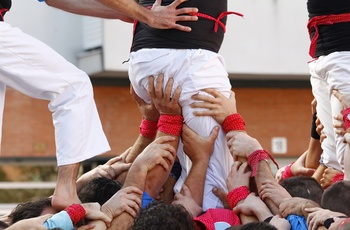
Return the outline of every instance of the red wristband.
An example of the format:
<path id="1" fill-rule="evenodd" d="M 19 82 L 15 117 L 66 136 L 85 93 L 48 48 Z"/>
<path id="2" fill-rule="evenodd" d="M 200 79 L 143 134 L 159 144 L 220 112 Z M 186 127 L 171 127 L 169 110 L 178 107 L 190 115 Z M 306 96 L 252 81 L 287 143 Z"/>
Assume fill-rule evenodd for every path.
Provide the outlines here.
<path id="1" fill-rule="evenodd" d="M 70 217 L 74 225 L 82 219 L 83 219 L 86 213 L 86 212 L 82 205 L 78 204 L 73 204 L 64 209 L 64 211 L 66 211 Z"/>
<path id="2" fill-rule="evenodd" d="M 267 161 L 269 157 L 272 160 L 277 167 L 278 169 L 279 167 L 277 163 L 273 157 L 268 151 L 264 150 L 256 150 L 251 154 L 249 155 L 247 161 L 248 159 L 248 164 L 252 170 L 251 177 L 253 177 L 256 175 L 257 171 L 257 169 L 259 161 L 264 160 L 266 160 Z"/>
<path id="3" fill-rule="evenodd" d="M 287 178 L 293 177 L 294 175 L 291 170 L 291 166 L 295 163 L 294 162 L 286 166 L 284 172 L 282 174 L 282 179 L 285 180 Z"/>
<path id="4" fill-rule="evenodd" d="M 333 178 L 332 183 L 333 184 L 339 181 L 344 180 L 344 173 L 339 173 L 335 174 Z"/>
<path id="5" fill-rule="evenodd" d="M 343 111 L 344 130 L 346 131 L 349 127 L 350 129 L 350 107 L 346 109 Z"/>
<path id="6" fill-rule="evenodd" d="M 247 186 L 241 186 L 234 189 L 227 194 L 227 200 L 232 210 L 236 205 L 237 205 L 239 201 L 244 200 L 250 193 L 250 192 Z"/>
<path id="7" fill-rule="evenodd" d="M 241 131 L 245 131 L 245 123 L 243 119 L 240 114 L 236 113 L 237 114 L 232 114 L 228 116 L 227 116 L 222 124 L 222 126 L 225 132 L 227 133 L 230 131 L 236 131 L 240 130 Z"/>
<path id="8" fill-rule="evenodd" d="M 173 115 L 161 114 L 158 123 L 158 130 L 164 133 L 169 134 L 175 136 L 180 136 L 182 130 L 183 120 L 184 120 L 182 115 Z"/>
<path id="9" fill-rule="evenodd" d="M 157 123 L 159 123 L 155 121 L 151 121 L 144 118 L 142 118 L 142 123 L 141 121 L 140 129 L 139 131 L 142 136 L 148 138 L 155 138 L 157 133 Z"/>

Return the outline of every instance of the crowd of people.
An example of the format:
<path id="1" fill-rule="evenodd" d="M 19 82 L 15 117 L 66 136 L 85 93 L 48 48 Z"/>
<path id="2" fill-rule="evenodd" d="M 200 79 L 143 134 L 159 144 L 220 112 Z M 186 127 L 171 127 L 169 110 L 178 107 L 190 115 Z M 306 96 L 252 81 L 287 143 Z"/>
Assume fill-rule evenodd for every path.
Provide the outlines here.
<path id="1" fill-rule="evenodd" d="M 109 150 L 109 146 L 101 125 L 93 97 L 91 84 L 86 74 L 76 68 L 44 44 L 3 22 L 5 13 L 11 8 L 11 0 L 0 0 L 0 57 L 0 92 L 5 93 L 6 86 L 10 86 L 32 97 L 48 100 L 53 117 L 57 147 L 58 173 L 57 186 L 52 196 L 40 198 L 20 204 L 8 215 L 1 218 L 0 229 L 16 230 L 21 229 L 95 229 L 100 230 L 155 229 L 199 229 L 203 230 L 244 229 L 278 229 L 282 230 L 319 229 L 350 229 L 350 192 L 350 133 L 350 94 L 347 88 L 347 58 L 350 50 L 347 40 L 350 36 L 346 29 L 349 24 L 350 0 L 308 0 L 309 22 L 308 27 L 311 39 L 310 54 L 314 59 L 310 64 L 312 89 L 315 99 L 312 103 L 312 124 L 309 145 L 296 161 L 279 169 L 274 176 L 269 163 L 277 164 L 271 154 L 245 130 L 245 122 L 237 110 L 235 95 L 231 88 L 222 57 L 218 53 L 222 42 L 227 14 L 241 14 L 227 11 L 227 1 L 215 2 L 204 0 L 182 1 L 148 1 L 106 0 L 46 0 L 47 4 L 73 13 L 108 18 L 117 18 L 127 22 L 136 19 L 129 71 L 131 85 L 130 90 L 142 116 L 139 134 L 132 146 L 118 156 L 78 177 L 79 165 L 81 161 Z M 214 23 L 214 32 L 209 35 L 208 31 Z"/>

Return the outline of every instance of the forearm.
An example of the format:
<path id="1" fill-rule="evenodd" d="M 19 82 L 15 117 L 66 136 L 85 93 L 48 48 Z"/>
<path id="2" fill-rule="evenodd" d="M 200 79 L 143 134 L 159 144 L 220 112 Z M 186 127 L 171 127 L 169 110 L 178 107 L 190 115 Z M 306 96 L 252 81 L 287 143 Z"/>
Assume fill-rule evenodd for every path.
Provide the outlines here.
<path id="1" fill-rule="evenodd" d="M 109 19 L 119 19 L 128 22 L 132 22 L 133 20 L 124 14 L 116 8 L 112 8 L 107 6 L 103 4 L 98 0 L 46 0 L 46 4 L 53 7 L 72 13 L 82 15 L 97 17 Z M 132 2 L 134 1 L 129 1 Z"/>
<path id="2" fill-rule="evenodd" d="M 154 198 L 157 196 L 169 177 L 170 171 L 173 165 L 174 161 L 171 162 L 167 159 L 166 159 L 168 163 L 168 170 L 165 170 L 161 165 L 157 165 L 150 171 L 149 171 L 146 179 L 145 190 L 150 196 Z M 175 137 L 175 141 L 167 142 L 176 149 L 177 149 L 180 137 L 179 136 L 175 136 L 160 132 L 157 133 L 157 138 L 164 136 L 171 136 Z"/>
<path id="3" fill-rule="evenodd" d="M 260 188 L 261 187 L 263 182 L 269 181 L 273 181 L 274 179 L 270 169 L 268 161 L 262 160 L 260 162 L 259 160 L 257 172 L 255 176 L 255 180 L 256 182 L 257 188 Z M 265 199 L 264 201 L 273 214 L 275 215 L 279 214 L 279 212 L 278 208 L 274 203 L 273 201 L 269 199 Z"/>
<path id="4" fill-rule="evenodd" d="M 155 139 L 153 138 L 148 138 L 141 135 L 139 135 L 137 139 L 132 147 L 132 148 L 128 154 L 125 160 L 126 163 L 132 163 L 141 152 Z"/>
<path id="5" fill-rule="evenodd" d="M 107 7 L 123 14 L 129 17 L 148 24 L 150 16 L 153 12 L 147 9 L 136 2 L 132 0 L 95 0 Z"/>
<path id="6" fill-rule="evenodd" d="M 311 168 L 315 169 L 319 166 L 319 162 L 322 152 L 322 150 L 321 145 L 319 140 L 312 138 L 311 138 L 309 143 L 309 147 L 306 156 L 305 163 L 305 167 L 307 168 Z"/>
<path id="7" fill-rule="evenodd" d="M 209 159 L 205 159 L 201 162 L 193 162 L 191 169 L 184 183 L 185 183 L 190 190 L 193 197 L 197 204 L 202 207 L 204 190 L 204 186 L 205 182 L 207 169 L 209 161 Z"/>
<path id="8" fill-rule="evenodd" d="M 126 177 L 124 184 L 123 183 L 123 188 L 131 186 L 133 186 L 138 188 L 142 191 L 144 191 L 146 181 L 147 173 L 147 169 L 143 168 L 142 166 L 134 165 L 130 168 L 130 169 Z"/>
<path id="9" fill-rule="evenodd" d="M 124 183 L 123 188 L 131 186 L 137 187 L 138 188 L 142 191 L 144 191 L 147 174 L 147 170 L 146 170 L 142 167 L 137 166 L 139 165 L 133 165 L 130 169 L 128 173 Z M 130 228 L 133 223 L 134 218 L 128 213 L 126 212 L 122 212 L 121 214 L 113 219 L 111 225 L 108 229 L 109 230 L 126 230 Z M 142 196 L 140 194 L 139 198 L 142 200 Z M 102 211 L 104 210 L 104 206 L 102 206 Z"/>

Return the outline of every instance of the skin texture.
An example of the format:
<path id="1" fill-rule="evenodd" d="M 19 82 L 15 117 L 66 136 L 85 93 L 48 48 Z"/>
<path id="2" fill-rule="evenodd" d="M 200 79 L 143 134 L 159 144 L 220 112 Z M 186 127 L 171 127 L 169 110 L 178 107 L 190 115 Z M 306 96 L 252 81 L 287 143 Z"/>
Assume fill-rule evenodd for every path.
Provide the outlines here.
<path id="1" fill-rule="evenodd" d="M 198 8 L 188 8 L 176 9 L 180 4 L 187 0 L 176 0 L 171 4 L 167 6 L 161 6 L 161 0 L 156 0 L 151 11 L 145 8 L 134 1 L 124 0 L 51 0 L 46 0 L 46 3 L 50 6 L 69 12 L 76 14 L 113 19 L 119 19 L 128 22 L 133 22 L 134 19 L 145 23 L 152 27 L 159 29 L 176 29 L 188 32 L 191 31 L 191 28 L 175 23 L 179 21 L 195 21 L 199 19 L 195 16 L 188 15 L 191 13 L 197 12 Z"/>

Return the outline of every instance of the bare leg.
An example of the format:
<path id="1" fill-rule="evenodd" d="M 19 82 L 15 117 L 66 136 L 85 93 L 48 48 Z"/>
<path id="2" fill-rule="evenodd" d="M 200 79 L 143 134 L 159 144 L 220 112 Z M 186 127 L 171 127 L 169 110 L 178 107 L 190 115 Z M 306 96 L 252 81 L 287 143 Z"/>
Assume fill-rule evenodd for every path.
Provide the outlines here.
<path id="1" fill-rule="evenodd" d="M 76 188 L 76 181 L 79 169 L 80 163 L 76 163 L 74 164 L 64 165 L 58 167 L 58 174 L 57 183 L 52 199 L 52 206 L 57 209 L 61 210 L 70 205 L 74 203 L 81 203 L 77 195 Z"/>

